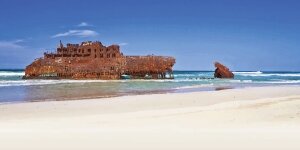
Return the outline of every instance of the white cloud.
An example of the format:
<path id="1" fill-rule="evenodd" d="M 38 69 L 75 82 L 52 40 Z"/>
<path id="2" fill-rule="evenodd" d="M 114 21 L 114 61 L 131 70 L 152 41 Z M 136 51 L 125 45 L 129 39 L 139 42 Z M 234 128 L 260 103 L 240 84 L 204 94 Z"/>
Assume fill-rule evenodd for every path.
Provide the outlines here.
<path id="1" fill-rule="evenodd" d="M 24 48 L 25 47 L 19 44 L 22 42 L 24 42 L 24 40 L 20 39 L 12 41 L 0 41 L 0 48 L 12 48 L 16 49 L 20 48 Z"/>
<path id="2" fill-rule="evenodd" d="M 24 40 L 22 39 L 18 39 L 13 42 L 17 43 L 24 42 Z"/>
<path id="3" fill-rule="evenodd" d="M 124 46 L 129 44 L 125 42 L 117 44 L 120 46 Z"/>
<path id="4" fill-rule="evenodd" d="M 95 31 L 91 30 L 70 30 L 68 31 L 63 33 L 59 33 L 55 35 L 52 36 L 52 38 L 62 37 L 69 36 L 85 37 L 90 37 L 98 35 L 99 34 Z"/>
<path id="5" fill-rule="evenodd" d="M 93 26 L 91 25 L 86 22 L 82 22 L 76 26 L 80 27 Z"/>

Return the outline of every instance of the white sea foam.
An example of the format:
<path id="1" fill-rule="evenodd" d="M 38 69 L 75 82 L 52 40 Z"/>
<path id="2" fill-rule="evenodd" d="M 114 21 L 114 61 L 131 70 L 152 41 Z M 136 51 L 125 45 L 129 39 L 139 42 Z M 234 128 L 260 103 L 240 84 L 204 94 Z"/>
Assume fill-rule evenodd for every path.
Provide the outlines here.
<path id="1" fill-rule="evenodd" d="M 300 73 L 292 73 L 294 74 L 290 73 L 274 73 L 276 74 L 271 73 L 269 74 L 239 74 L 237 75 L 246 76 L 261 77 L 270 77 L 274 76 L 285 77 L 300 77 Z"/>
<path id="2" fill-rule="evenodd" d="M 107 82 L 107 80 L 0 80 L 0 86 L 18 86 L 35 85 L 44 85 L 59 84 L 76 83 L 82 83 L 99 82 Z"/>
<path id="3" fill-rule="evenodd" d="M 206 74 L 202 73 L 204 74 L 200 73 L 202 74 L 174 74 L 175 79 L 177 77 L 201 77 L 210 76 L 210 74 Z"/>
<path id="4" fill-rule="evenodd" d="M 251 72 L 232 72 L 235 74 L 262 74 L 264 72 L 258 71 L 255 71 Z"/>
<path id="5" fill-rule="evenodd" d="M 184 89 L 189 89 L 200 88 L 207 87 L 211 87 L 215 84 L 212 83 L 210 84 L 203 84 L 197 85 L 185 86 L 173 88 L 177 90 Z"/>
<path id="6" fill-rule="evenodd" d="M 257 72 L 233 72 L 234 74 L 242 76 L 246 76 L 261 77 L 270 77 L 274 76 L 287 77 L 300 77 L 300 73 L 264 73 L 260 71 L 255 71 Z"/>
<path id="7" fill-rule="evenodd" d="M 8 76 L 21 76 L 25 75 L 25 72 L 20 72 L 6 71 L 0 71 L 0 77 L 3 76 L 1 77 L 5 76 L 3 77 Z"/>
<path id="8" fill-rule="evenodd" d="M 83 83 L 123 83 L 127 83 L 146 82 L 151 82 L 156 83 L 154 82 L 161 83 L 165 83 L 169 82 L 171 83 L 188 82 L 192 82 L 199 81 L 201 80 L 191 79 L 193 80 L 188 79 L 172 80 L 142 80 L 137 79 L 131 80 L 71 80 L 67 79 L 59 80 L 46 80 L 38 79 L 34 79 L 32 80 L 0 80 L 0 86 L 20 86 L 39 85 L 47 85 L 58 84 L 62 84 Z"/>
<path id="9" fill-rule="evenodd" d="M 280 80 L 276 81 L 263 81 L 260 83 L 264 83 L 277 84 L 295 84 L 300 83 L 300 80 Z"/>
<path id="10" fill-rule="evenodd" d="M 254 81 L 250 80 L 229 80 L 226 82 L 233 83 L 252 83 Z"/>

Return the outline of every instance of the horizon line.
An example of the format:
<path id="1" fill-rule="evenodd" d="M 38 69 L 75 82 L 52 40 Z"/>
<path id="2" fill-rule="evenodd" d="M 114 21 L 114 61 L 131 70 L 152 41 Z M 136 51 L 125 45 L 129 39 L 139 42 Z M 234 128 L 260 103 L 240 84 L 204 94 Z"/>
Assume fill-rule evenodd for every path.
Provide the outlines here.
<path id="1" fill-rule="evenodd" d="M 231 70 L 229 71 L 236 72 L 300 72 L 300 69 L 299 71 L 283 70 Z M 0 71 L 25 71 L 25 68 L 0 68 Z M 172 71 L 183 71 L 198 72 L 214 72 L 214 70 L 180 70 L 176 69 Z"/>

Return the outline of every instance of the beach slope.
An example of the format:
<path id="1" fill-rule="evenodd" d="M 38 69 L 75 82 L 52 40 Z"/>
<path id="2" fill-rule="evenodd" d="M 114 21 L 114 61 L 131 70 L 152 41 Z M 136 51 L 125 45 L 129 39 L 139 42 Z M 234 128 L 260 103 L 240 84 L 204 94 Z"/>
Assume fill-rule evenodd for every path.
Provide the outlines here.
<path id="1" fill-rule="evenodd" d="M 112 98 L 84 100 L 39 102 L 8 104 L 0 104 L 0 149 L 28 149 L 32 150 L 63 149 L 128 149 L 132 150 L 149 149 L 223 149 L 296 149 L 300 149 L 300 86 L 279 86 L 277 87 L 260 87 L 201 92 L 143 95 L 116 97 Z"/>

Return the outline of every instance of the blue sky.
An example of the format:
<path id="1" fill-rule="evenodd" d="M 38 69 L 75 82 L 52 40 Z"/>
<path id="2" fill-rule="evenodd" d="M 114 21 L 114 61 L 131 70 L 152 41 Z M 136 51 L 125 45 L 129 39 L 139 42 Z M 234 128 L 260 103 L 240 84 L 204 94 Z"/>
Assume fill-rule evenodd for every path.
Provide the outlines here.
<path id="1" fill-rule="evenodd" d="M 23 68 L 36 58 L 41 57 L 44 51 L 53 51 L 61 40 L 65 43 L 77 43 L 88 40 L 98 40 L 107 45 L 119 43 L 124 54 L 133 55 L 145 55 L 150 54 L 175 56 L 177 60 L 175 70 L 214 70 L 213 61 L 220 61 L 227 65 L 233 70 L 277 70 L 300 71 L 300 3 L 296 0 L 220 0 L 122 0 L 89 0 L 82 1 L 76 0 L 71 1 L 63 0 L 0 0 L 0 68 Z"/>

